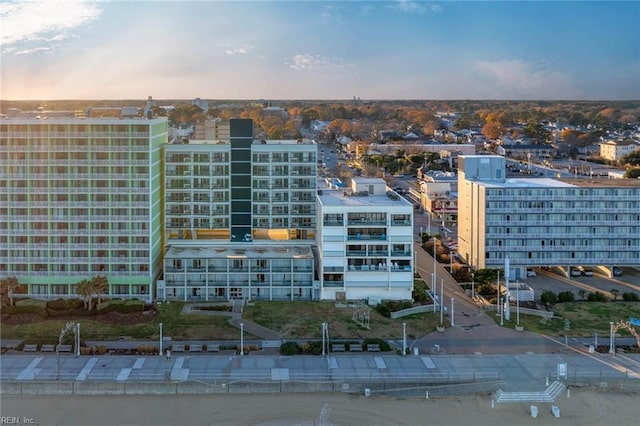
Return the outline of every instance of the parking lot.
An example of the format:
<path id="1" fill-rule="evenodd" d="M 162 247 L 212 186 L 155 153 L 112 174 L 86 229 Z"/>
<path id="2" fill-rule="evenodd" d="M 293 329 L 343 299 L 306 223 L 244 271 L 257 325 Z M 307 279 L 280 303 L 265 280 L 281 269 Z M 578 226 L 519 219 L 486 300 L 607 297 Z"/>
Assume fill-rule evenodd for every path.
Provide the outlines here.
<path id="1" fill-rule="evenodd" d="M 536 299 L 540 299 L 540 294 L 545 291 L 552 291 L 556 293 L 564 291 L 572 291 L 576 297 L 576 300 L 580 300 L 579 291 L 583 290 L 589 293 L 599 291 L 609 296 L 612 289 L 618 290 L 620 296 L 626 292 L 634 292 L 640 294 L 640 272 L 632 268 L 623 268 L 623 276 L 617 277 L 609 278 L 596 268 L 593 268 L 594 274 L 593 276 L 566 277 L 563 269 L 552 267 L 547 270 L 540 268 L 533 268 L 536 274 L 536 277 L 529 277 L 521 280 L 534 289 Z"/>

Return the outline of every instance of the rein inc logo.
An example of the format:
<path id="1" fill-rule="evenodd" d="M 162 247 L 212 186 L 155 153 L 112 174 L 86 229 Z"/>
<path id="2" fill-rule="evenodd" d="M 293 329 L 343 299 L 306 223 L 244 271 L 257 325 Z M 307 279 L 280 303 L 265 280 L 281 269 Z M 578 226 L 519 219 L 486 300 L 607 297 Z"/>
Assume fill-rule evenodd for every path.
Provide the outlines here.
<path id="1" fill-rule="evenodd" d="M 30 425 L 35 425 L 36 423 L 34 418 L 23 417 L 17 416 L 0 416 L 0 425 L 23 425 L 23 424 L 27 425 L 32 424 Z"/>

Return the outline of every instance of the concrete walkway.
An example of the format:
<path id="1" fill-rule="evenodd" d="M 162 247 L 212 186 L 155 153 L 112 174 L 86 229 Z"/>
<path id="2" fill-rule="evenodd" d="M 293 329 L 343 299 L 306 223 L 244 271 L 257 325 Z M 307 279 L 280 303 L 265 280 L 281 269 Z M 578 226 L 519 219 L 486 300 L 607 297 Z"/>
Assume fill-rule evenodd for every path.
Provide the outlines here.
<path id="1" fill-rule="evenodd" d="M 229 321 L 230 324 L 238 329 L 241 329 L 241 323 L 245 332 L 262 339 L 269 340 L 280 340 L 281 338 L 280 334 L 265 327 L 259 325 L 249 320 L 242 318 L 244 305 L 244 301 L 238 300 L 232 300 L 232 317 Z"/>

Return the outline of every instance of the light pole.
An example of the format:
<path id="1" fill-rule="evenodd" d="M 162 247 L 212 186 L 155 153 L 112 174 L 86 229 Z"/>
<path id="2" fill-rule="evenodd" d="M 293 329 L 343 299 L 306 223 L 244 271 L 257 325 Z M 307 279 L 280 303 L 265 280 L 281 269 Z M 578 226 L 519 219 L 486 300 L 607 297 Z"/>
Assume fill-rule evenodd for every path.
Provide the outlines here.
<path id="1" fill-rule="evenodd" d="M 244 340 L 243 336 L 244 330 L 244 324 L 242 323 L 240 323 L 240 329 L 241 333 L 240 340 L 240 356 L 243 356 L 244 354 Z"/>
<path id="2" fill-rule="evenodd" d="M 612 322 L 610 322 L 610 348 L 609 353 L 615 356 L 615 350 L 614 331 L 614 323 Z"/>
<path id="3" fill-rule="evenodd" d="M 76 325 L 76 357 L 80 356 L 80 324 L 79 321 Z"/>
<path id="4" fill-rule="evenodd" d="M 436 238 L 434 235 L 433 240 L 433 247 L 432 251 L 433 257 L 433 282 L 434 290 L 435 292 L 435 287 L 437 284 L 436 260 L 437 255 L 436 244 Z"/>
<path id="5" fill-rule="evenodd" d="M 516 284 L 516 308 L 517 324 L 515 325 L 519 326 L 520 309 L 519 308 L 519 290 L 520 284 L 518 281 Z"/>
<path id="6" fill-rule="evenodd" d="M 441 293 L 440 297 L 442 300 L 440 303 L 440 324 L 443 325 L 443 318 L 444 300 L 443 283 L 443 279 L 441 279 Z"/>
<path id="7" fill-rule="evenodd" d="M 454 327 L 454 297 L 451 297 L 451 312 L 450 316 L 451 320 L 451 326 Z"/>
<path id="8" fill-rule="evenodd" d="M 436 290 L 434 273 L 431 274 L 432 279 L 432 283 L 431 290 L 432 288 L 433 307 L 433 313 L 436 313 L 436 300 L 437 294 Z"/>
<path id="9" fill-rule="evenodd" d="M 475 289 L 474 276 L 474 272 L 472 271 L 470 275 L 471 275 L 472 281 L 472 299 L 475 299 Z"/>
<path id="10" fill-rule="evenodd" d="M 327 322 L 322 322 L 322 356 L 325 357 L 326 355 L 326 342 L 327 326 Z"/>
<path id="11" fill-rule="evenodd" d="M 407 341 L 406 338 L 406 322 L 403 322 L 403 348 L 402 355 L 405 356 L 406 354 Z"/>
<path id="12" fill-rule="evenodd" d="M 163 356 L 163 322 L 159 323 L 159 328 L 160 332 L 159 339 L 159 356 Z"/>

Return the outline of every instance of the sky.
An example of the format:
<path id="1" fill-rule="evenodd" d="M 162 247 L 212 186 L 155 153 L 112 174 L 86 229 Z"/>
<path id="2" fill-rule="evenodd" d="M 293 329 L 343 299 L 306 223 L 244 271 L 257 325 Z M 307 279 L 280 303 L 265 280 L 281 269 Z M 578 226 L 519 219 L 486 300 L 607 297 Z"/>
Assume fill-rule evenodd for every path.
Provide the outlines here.
<path id="1" fill-rule="evenodd" d="M 102 99 L 194 99 L 426 99 L 603 100 L 640 100 L 640 1 L 534 1 L 336 1 L 165 1 L 1 0 L 0 7 L 0 100 Z"/>

